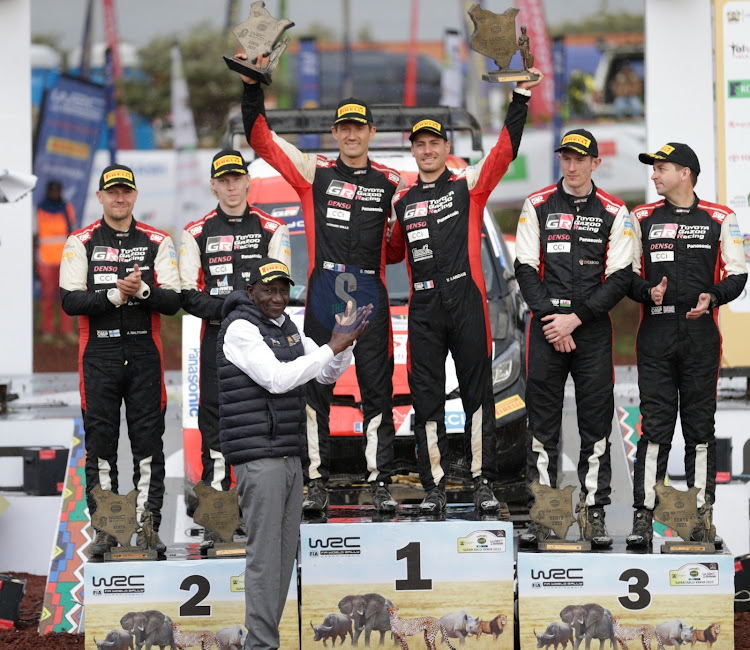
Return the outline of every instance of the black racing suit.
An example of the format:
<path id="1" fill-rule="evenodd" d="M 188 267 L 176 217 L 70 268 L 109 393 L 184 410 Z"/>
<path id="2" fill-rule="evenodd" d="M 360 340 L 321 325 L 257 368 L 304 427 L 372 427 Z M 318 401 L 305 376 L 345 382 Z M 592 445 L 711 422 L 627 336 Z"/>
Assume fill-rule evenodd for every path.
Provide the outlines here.
<path id="1" fill-rule="evenodd" d="M 80 387 L 86 447 L 86 493 L 90 513 L 95 513 L 96 505 L 90 493 L 95 484 L 118 493 L 117 449 L 120 429 L 120 406 L 125 401 L 127 423 L 134 464 L 133 483 L 138 490 L 137 515 L 140 522 L 146 501 L 154 514 L 155 529 L 159 527 L 164 490 L 165 465 L 162 442 L 166 404 L 160 331 L 160 314 L 174 315 L 180 308 L 179 279 L 176 253 L 171 239 L 166 233 L 134 220 L 126 232 L 115 231 L 101 220 L 68 236 L 62 258 L 60 273 L 61 302 L 66 314 L 79 316 L 79 359 Z M 115 281 L 130 274 L 137 263 L 142 274 L 141 290 L 123 305 Z"/>
<path id="2" fill-rule="evenodd" d="M 267 256 L 278 259 L 291 268 L 289 231 L 283 220 L 272 217 L 256 208 L 246 207 L 244 215 L 228 216 L 218 207 L 200 219 L 187 225 L 183 233 L 179 256 L 179 267 L 182 289 L 182 306 L 189 313 L 202 319 L 200 359 L 200 400 L 198 416 L 198 426 L 201 433 L 202 469 L 201 480 L 216 490 L 228 490 L 231 483 L 230 466 L 221 453 L 219 434 L 219 405 L 216 340 L 220 328 L 222 307 L 227 296 L 235 290 L 246 288 L 251 267 L 256 260 Z"/>
<path id="3" fill-rule="evenodd" d="M 699 487 L 698 506 L 714 502 L 716 465 L 714 430 L 716 391 L 721 353 L 721 338 L 718 327 L 718 306 L 730 302 L 740 295 L 748 279 L 742 238 L 735 214 L 727 207 L 696 199 L 689 208 L 679 208 L 663 200 L 633 210 L 635 242 L 632 281 L 628 296 L 643 304 L 636 345 L 642 422 L 642 433 L 637 446 L 634 470 L 634 507 L 654 509 L 656 502 L 654 486 L 664 478 L 679 405 L 680 418 L 685 444 L 685 468 L 688 487 Z M 686 313 L 695 307 L 702 292 L 715 297 L 715 304 L 696 320 L 686 319 Z M 663 277 L 668 279 L 661 306 L 650 300 L 650 289 L 660 283 Z"/>
<path id="4" fill-rule="evenodd" d="M 535 478 L 544 486 L 557 487 L 558 452 L 565 383 L 569 373 L 575 382 L 576 407 L 581 445 L 578 467 L 578 476 L 589 507 L 610 504 L 611 465 L 609 437 L 612 429 L 614 372 L 612 353 L 612 326 L 608 313 L 626 293 L 630 282 L 633 234 L 627 210 L 623 202 L 594 186 L 587 197 L 575 197 L 566 192 L 561 181 L 529 196 L 525 201 L 518 223 L 515 269 L 522 293 L 532 313 L 527 332 L 527 379 L 526 398 L 528 417 L 529 445 L 527 449 L 527 487 Z M 576 347 L 572 352 L 559 352 L 545 338 L 542 318 L 555 313 L 576 314 L 583 323 L 571 333 Z"/>
<path id="5" fill-rule="evenodd" d="M 385 245 L 392 198 L 401 181 L 397 172 L 369 160 L 365 168 L 353 169 L 337 159 L 306 155 L 271 131 L 265 117 L 263 91 L 259 84 L 244 86 L 242 109 L 246 137 L 252 148 L 284 177 L 299 195 L 302 207 L 309 260 L 304 331 L 320 346 L 330 339 L 335 315 L 343 311 L 350 300 L 359 305 L 372 303 L 375 308 L 368 327 L 358 339 L 354 350 L 355 366 L 361 397 L 368 481 L 391 481 L 395 432 L 393 421 L 393 349 L 389 303 L 385 280 Z M 327 480 L 329 475 L 330 443 L 329 415 L 334 386 L 311 381 L 307 384 L 308 416 L 305 478 Z"/>
<path id="6" fill-rule="evenodd" d="M 434 488 L 446 474 L 450 459 L 445 424 L 445 362 L 448 351 L 453 355 L 465 417 L 464 455 L 468 459 L 472 476 L 497 480 L 497 470 L 494 403 L 491 379 L 492 342 L 481 256 L 481 243 L 484 209 L 489 196 L 517 154 L 527 114 L 528 95 L 514 91 L 502 131 L 495 146 L 477 165 L 455 172 L 447 168 L 435 182 L 425 183 L 421 180 L 399 192 L 393 204 L 396 218 L 388 245 L 388 263 L 403 259 L 406 250 L 407 266 L 412 284 L 409 303 L 407 372 L 414 408 L 414 425 L 420 478 L 425 491 Z"/>

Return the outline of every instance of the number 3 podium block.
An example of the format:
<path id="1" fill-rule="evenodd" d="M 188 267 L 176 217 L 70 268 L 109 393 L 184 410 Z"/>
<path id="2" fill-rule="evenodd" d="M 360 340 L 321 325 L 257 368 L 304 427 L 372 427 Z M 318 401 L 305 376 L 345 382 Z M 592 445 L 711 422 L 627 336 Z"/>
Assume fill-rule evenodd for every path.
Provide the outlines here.
<path id="1" fill-rule="evenodd" d="M 564 553 L 518 553 L 518 598 L 521 650 L 563 645 L 563 637 L 572 633 L 576 638 L 589 636 L 598 649 L 598 639 L 612 639 L 615 648 L 620 646 L 610 634 L 617 634 L 609 619 L 619 616 L 620 633 L 630 647 L 641 648 L 641 633 L 651 636 L 654 649 L 658 645 L 654 632 L 658 632 L 666 646 L 711 640 L 711 636 L 725 648 L 733 648 L 734 594 L 734 574 L 733 557 L 726 555 L 676 555 L 609 553 L 572 554 Z M 710 643 L 698 647 L 709 648 Z"/>
<path id="2" fill-rule="evenodd" d="M 443 622 L 453 644 L 465 634 L 475 635 L 480 620 L 485 622 L 486 633 L 471 639 L 472 647 L 513 650 L 514 563 L 512 523 L 496 521 L 400 522 L 303 524 L 301 528 L 301 587 L 302 649 L 321 648 L 320 640 L 332 638 L 334 631 L 342 632 L 335 639 L 352 641 L 376 646 L 384 636 L 386 647 L 392 644 L 387 608 L 392 604 L 401 619 L 453 616 Z M 420 633 L 407 639 L 411 649 L 425 649 L 424 635 Z M 351 614 L 351 626 L 342 614 Z"/>
<path id="3" fill-rule="evenodd" d="M 160 647 L 158 635 L 171 624 L 152 612 L 161 613 L 178 625 L 180 633 L 208 632 L 207 638 L 223 629 L 239 626 L 244 630 L 245 620 L 244 580 L 245 562 L 244 558 L 196 561 L 92 563 L 85 564 L 85 650 L 97 650 L 94 640 L 103 642 L 110 631 L 129 626 L 129 621 L 120 622 L 130 613 L 136 614 L 132 618 L 138 628 L 139 613 L 145 613 L 153 625 L 154 620 L 161 625 L 161 630 L 153 633 L 150 640 L 154 648 Z M 299 649 L 297 579 L 294 571 L 280 627 L 281 648 L 293 650 Z M 135 647 L 145 640 L 142 632 L 137 632 Z M 198 641 L 183 647 L 201 647 Z M 176 638 L 174 648 L 178 647 Z"/>

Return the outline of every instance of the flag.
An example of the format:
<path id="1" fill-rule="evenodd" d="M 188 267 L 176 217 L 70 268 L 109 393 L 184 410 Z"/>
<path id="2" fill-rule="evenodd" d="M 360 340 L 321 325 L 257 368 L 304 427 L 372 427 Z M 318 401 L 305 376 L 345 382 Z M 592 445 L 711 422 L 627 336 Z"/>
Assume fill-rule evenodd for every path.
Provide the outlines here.
<path id="1" fill-rule="evenodd" d="M 122 69 L 119 57 L 119 43 L 114 4 L 114 0 L 103 0 L 104 20 L 107 45 L 111 53 L 112 79 L 114 84 L 122 77 Z M 116 119 L 117 145 L 119 149 L 134 149 L 132 129 L 129 115 L 126 106 L 118 105 L 115 111 Z"/>
<path id="2" fill-rule="evenodd" d="M 554 113 L 554 83 L 551 83 L 554 68 L 551 44 L 545 18 L 542 0 L 515 0 L 515 5 L 521 10 L 516 21 L 518 26 L 525 26 L 529 37 L 530 47 L 535 59 L 535 67 L 539 69 L 548 77 L 547 81 L 542 83 L 539 87 L 534 89 L 529 106 L 530 117 L 534 120 L 546 121 L 551 119 Z"/>
<path id="3" fill-rule="evenodd" d="M 207 198 L 202 190 L 202 179 L 197 150 L 198 141 L 192 109 L 189 104 L 189 92 L 184 73 L 180 49 L 178 44 L 174 43 L 171 50 L 171 106 L 174 147 L 176 158 L 175 174 L 176 182 L 174 222 L 175 233 L 180 233 L 186 224 L 202 215 L 202 205 Z"/>

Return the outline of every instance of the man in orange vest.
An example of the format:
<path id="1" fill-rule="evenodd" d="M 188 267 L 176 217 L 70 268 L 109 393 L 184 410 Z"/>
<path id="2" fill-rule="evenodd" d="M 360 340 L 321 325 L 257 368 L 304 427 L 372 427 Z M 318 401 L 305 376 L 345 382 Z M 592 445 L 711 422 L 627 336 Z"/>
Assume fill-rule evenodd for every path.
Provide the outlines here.
<path id="1" fill-rule="evenodd" d="M 72 204 L 63 200 L 61 182 L 52 179 L 47 186 L 45 198 L 39 204 L 37 210 L 37 228 L 35 245 L 36 251 L 37 272 L 40 280 L 41 288 L 42 342 L 49 343 L 54 342 L 55 332 L 55 302 L 59 302 L 59 270 L 63 248 L 68 236 L 75 228 L 75 213 Z M 77 343 L 77 338 L 73 332 L 73 320 L 62 309 L 58 309 L 59 313 L 59 333 L 70 343 Z"/>

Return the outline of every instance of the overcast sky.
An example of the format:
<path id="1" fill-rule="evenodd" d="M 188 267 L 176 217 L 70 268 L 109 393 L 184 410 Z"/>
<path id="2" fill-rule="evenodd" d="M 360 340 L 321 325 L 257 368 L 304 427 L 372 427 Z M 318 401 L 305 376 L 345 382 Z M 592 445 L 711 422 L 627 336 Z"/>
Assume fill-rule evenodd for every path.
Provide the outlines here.
<path id="1" fill-rule="evenodd" d="M 177 34 L 188 31 L 195 24 L 206 21 L 219 25 L 224 23 L 227 3 L 223 0 L 115 0 L 120 39 L 142 46 L 155 36 Z M 350 0 L 351 32 L 353 37 L 364 27 L 368 27 L 375 40 L 404 40 L 408 38 L 410 13 L 410 2 L 406 0 Z M 31 0 L 32 34 L 56 34 L 63 48 L 71 49 L 80 44 L 86 0 Z M 553 25 L 596 13 L 604 8 L 610 11 L 643 12 L 644 0 L 543 0 L 548 24 Z M 336 34 L 341 34 L 341 14 L 342 0 L 287 0 L 287 17 L 295 22 L 294 32 L 302 33 L 311 22 L 328 24 Z M 459 27 L 463 11 L 461 0 L 420 0 L 419 38 L 423 40 L 439 40 L 445 28 Z M 101 1 L 95 0 L 94 41 L 103 40 Z M 484 7 L 499 14 L 512 5 L 512 0 L 485 0 Z M 266 0 L 266 6 L 274 17 L 279 17 L 281 0 Z M 240 20 L 247 17 L 252 0 L 243 0 L 240 4 Z"/>

